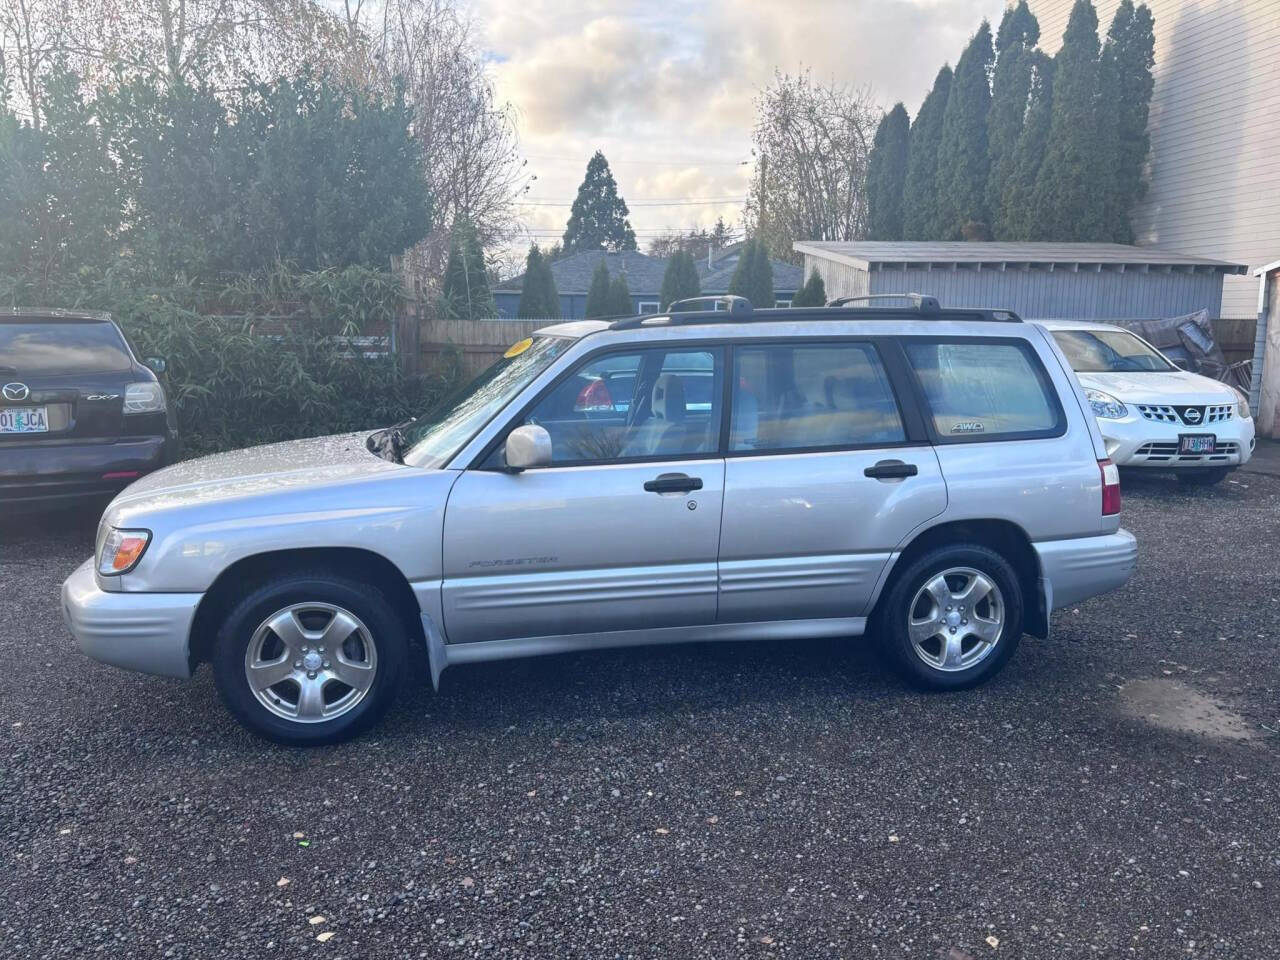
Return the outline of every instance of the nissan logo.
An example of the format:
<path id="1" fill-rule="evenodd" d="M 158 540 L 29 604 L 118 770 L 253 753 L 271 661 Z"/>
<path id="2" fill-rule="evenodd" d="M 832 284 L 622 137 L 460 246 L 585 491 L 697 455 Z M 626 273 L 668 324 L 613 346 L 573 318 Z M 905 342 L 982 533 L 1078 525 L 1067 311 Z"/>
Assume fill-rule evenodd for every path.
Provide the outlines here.
<path id="1" fill-rule="evenodd" d="M 4 385 L 0 390 L 6 400 L 15 401 L 26 400 L 30 392 L 26 384 L 18 382 L 12 382 Z"/>
<path id="2" fill-rule="evenodd" d="M 1201 412 L 1195 408 L 1189 408 L 1184 411 L 1183 416 L 1184 420 L 1189 423 L 1192 424 L 1198 423 L 1201 419 Z"/>

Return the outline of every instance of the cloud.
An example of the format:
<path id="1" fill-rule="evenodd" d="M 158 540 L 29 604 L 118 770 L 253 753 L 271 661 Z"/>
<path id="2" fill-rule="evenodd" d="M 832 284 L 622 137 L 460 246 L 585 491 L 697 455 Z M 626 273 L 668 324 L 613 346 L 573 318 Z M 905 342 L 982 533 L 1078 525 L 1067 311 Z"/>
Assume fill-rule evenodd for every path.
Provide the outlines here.
<path id="1" fill-rule="evenodd" d="M 645 198 L 745 196 L 750 168 L 732 165 L 749 157 L 754 98 L 777 70 L 794 73 L 807 67 L 821 81 L 868 87 L 885 107 L 902 99 L 913 114 L 942 62 L 954 62 L 982 18 L 999 19 L 1004 0 L 709 0 L 652 4 L 641 0 L 592 0 L 571 4 L 556 0 L 475 0 L 498 92 L 518 108 L 523 148 L 539 178 L 530 195 L 552 201 L 572 199 L 590 153 L 600 147 L 610 159 L 622 193 L 633 204 L 632 223 L 645 234 L 665 226 L 709 225 L 719 215 L 740 216 L 741 203 L 672 207 L 638 207 Z M 528 207 L 528 221 L 542 231 L 563 227 L 568 208 Z"/>

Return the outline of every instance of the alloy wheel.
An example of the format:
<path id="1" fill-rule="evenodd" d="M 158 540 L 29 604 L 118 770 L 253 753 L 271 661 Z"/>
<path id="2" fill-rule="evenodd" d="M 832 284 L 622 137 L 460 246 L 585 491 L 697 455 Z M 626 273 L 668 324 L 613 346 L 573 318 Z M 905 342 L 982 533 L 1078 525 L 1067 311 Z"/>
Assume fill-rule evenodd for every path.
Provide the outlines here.
<path id="1" fill-rule="evenodd" d="M 996 648 L 1003 633 L 1006 612 L 1001 591 L 989 576 L 971 567 L 952 567 L 931 576 L 917 592 L 908 610 L 908 635 L 916 655 L 931 668 L 946 672 L 966 670 L 985 660 Z"/>
<path id="2" fill-rule="evenodd" d="M 321 602 L 294 603 L 268 616 L 255 631 L 246 650 L 244 666 L 247 683 L 256 700 L 274 715 L 299 723 L 316 723 L 331 720 L 350 712 L 365 698 L 375 679 L 377 667 L 377 648 L 371 632 L 355 614 L 341 607 Z"/>

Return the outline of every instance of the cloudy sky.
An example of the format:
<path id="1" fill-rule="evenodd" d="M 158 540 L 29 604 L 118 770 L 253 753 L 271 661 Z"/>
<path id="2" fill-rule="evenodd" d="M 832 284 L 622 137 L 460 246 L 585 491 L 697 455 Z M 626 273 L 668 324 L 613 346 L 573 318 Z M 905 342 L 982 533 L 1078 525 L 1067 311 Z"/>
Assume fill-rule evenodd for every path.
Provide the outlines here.
<path id="1" fill-rule="evenodd" d="M 749 179 L 753 98 L 777 69 L 792 73 L 808 67 L 816 79 L 868 87 L 885 107 L 902 99 L 913 115 L 942 62 L 953 63 L 984 15 L 997 22 L 1004 0 L 647 0 L 474 0 L 499 93 L 518 108 L 522 148 L 536 177 L 522 211 L 531 235 L 546 246 L 560 235 L 590 154 L 603 149 L 627 202 L 640 244 L 665 229 L 712 225 L 719 214 L 737 223 Z"/>

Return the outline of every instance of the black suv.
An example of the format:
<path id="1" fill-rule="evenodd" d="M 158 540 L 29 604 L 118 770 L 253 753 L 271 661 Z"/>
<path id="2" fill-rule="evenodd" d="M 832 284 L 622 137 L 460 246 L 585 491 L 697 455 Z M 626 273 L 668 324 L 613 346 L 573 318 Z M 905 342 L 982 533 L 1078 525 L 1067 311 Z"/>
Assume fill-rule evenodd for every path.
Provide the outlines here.
<path id="1" fill-rule="evenodd" d="M 140 361 L 115 323 L 104 313 L 19 308 L 0 310 L 0 503 L 8 513 L 15 507 L 114 494 L 138 477 L 170 462 L 177 456 L 178 440 L 175 417 L 155 373 L 164 371 L 163 359 Z"/>

